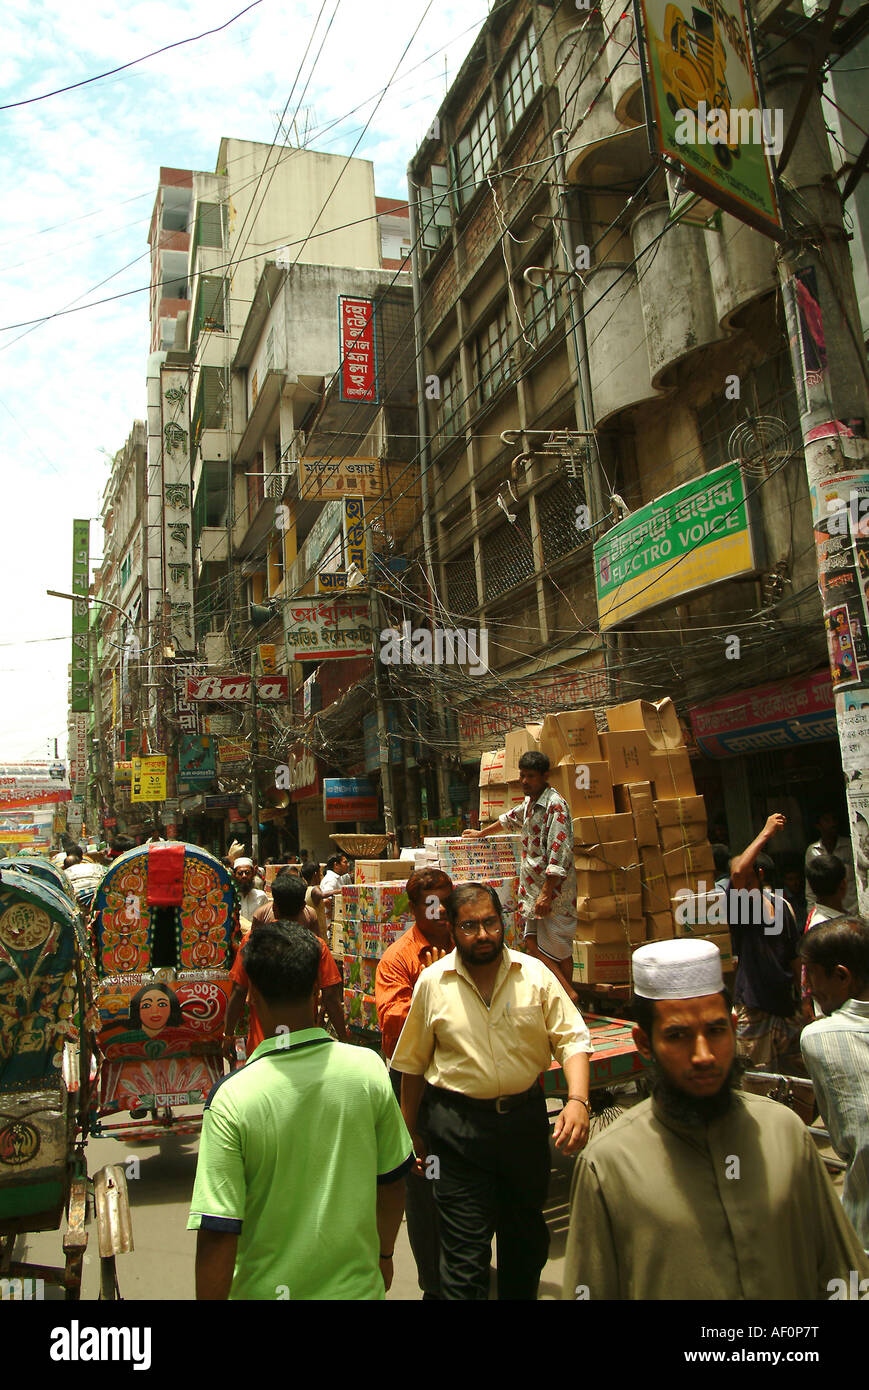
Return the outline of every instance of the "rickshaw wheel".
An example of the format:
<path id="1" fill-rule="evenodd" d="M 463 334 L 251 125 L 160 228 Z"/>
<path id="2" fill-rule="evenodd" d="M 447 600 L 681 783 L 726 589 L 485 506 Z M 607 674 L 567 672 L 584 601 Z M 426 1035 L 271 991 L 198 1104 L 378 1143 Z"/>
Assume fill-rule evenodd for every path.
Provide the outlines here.
<path id="1" fill-rule="evenodd" d="M 100 1286 L 99 1301 L 120 1301 L 120 1294 L 117 1277 L 116 1264 L 116 1257 L 113 1255 L 100 1258 Z"/>

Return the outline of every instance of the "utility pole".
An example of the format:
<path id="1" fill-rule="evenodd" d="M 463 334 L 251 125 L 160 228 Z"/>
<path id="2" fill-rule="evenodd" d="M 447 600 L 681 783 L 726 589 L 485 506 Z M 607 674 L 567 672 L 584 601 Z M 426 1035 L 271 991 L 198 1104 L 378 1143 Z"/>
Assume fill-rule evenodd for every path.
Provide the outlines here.
<path id="1" fill-rule="evenodd" d="M 393 853 L 397 858 L 398 848 L 395 831 L 394 798 L 390 747 L 384 701 L 383 684 L 378 661 L 378 641 L 381 625 L 379 599 L 371 577 L 374 556 L 373 539 L 369 523 L 366 515 L 365 525 L 366 559 L 368 571 L 370 625 L 372 633 L 372 663 L 378 736 L 381 785 L 383 795 L 385 831 L 390 840 Z"/>
<path id="2" fill-rule="evenodd" d="M 869 610 L 864 586 L 869 566 L 869 443 L 865 437 L 869 413 L 869 383 L 852 268 L 822 112 L 816 54 L 812 45 L 794 41 L 775 49 L 764 68 L 767 105 L 782 110 L 786 134 L 777 172 L 787 171 L 781 193 L 787 238 L 778 251 L 779 276 L 786 313 L 816 542 L 817 557 L 855 866 L 869 864 L 869 721 L 860 706 L 869 707 Z M 856 876 L 860 912 L 869 912 L 869 886 L 861 888 L 859 871 Z"/>
<path id="3" fill-rule="evenodd" d="M 250 709 L 251 739 L 251 852 L 255 865 L 259 859 L 259 809 L 256 766 L 257 736 L 257 693 L 256 680 L 257 646 L 255 642 L 251 649 L 250 671 L 251 679 Z"/>

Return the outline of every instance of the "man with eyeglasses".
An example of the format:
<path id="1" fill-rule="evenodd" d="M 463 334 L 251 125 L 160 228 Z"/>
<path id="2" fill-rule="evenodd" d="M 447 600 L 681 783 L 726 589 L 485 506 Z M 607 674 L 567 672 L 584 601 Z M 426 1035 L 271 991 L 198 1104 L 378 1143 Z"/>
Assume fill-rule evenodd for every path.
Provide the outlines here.
<path id="1" fill-rule="evenodd" d="M 506 1300 L 535 1300 L 550 1238 L 543 1215 L 550 1173 L 549 1126 L 544 1093 L 539 1080 L 554 1056 L 564 1070 L 570 1098 L 555 1122 L 554 1141 L 568 1155 L 580 1151 L 588 1139 L 590 1032 L 556 977 L 540 960 L 505 949 L 502 910 L 496 891 L 486 884 L 470 883 L 456 888 L 443 902 L 457 947 L 421 973 L 390 1065 L 402 1074 L 402 1111 L 414 1141 L 417 1172 L 432 1181 L 441 1223 L 441 1297 L 460 1301 L 488 1299 L 492 1237 L 497 1235 L 497 1297 Z"/>

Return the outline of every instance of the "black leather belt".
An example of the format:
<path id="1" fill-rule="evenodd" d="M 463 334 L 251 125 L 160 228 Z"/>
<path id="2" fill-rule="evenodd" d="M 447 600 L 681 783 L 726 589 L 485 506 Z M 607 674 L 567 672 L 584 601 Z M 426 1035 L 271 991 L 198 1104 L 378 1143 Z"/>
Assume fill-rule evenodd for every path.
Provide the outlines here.
<path id="1" fill-rule="evenodd" d="M 525 1092 L 496 1098 L 477 1098 L 436 1086 L 429 1086 L 430 1099 L 450 1103 L 461 1109 L 487 1111 L 499 1114 L 504 1114 L 517 1109 L 543 1094 L 539 1081 L 535 1081 Z"/>

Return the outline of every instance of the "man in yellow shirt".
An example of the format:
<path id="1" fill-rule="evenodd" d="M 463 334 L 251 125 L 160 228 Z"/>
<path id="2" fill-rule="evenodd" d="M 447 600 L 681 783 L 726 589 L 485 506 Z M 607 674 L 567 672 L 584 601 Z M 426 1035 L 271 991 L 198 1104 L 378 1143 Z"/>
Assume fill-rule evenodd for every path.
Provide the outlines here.
<path id="1" fill-rule="evenodd" d="M 417 1170 L 433 1181 L 441 1228 L 441 1290 L 444 1300 L 487 1300 L 492 1237 L 497 1234 L 498 1299 L 536 1299 L 539 1280 L 548 1253 L 549 1235 L 543 1215 L 550 1170 L 548 1115 L 539 1076 L 556 1056 L 568 1081 L 569 1100 L 555 1122 L 555 1143 L 569 1155 L 581 1149 L 588 1138 L 590 1034 L 582 1018 L 551 971 L 541 961 L 504 949 L 502 912 L 497 893 L 487 885 L 471 883 L 455 889 L 444 904 L 457 948 L 421 972 L 391 1064 L 402 1075 L 402 1108 L 417 1156 Z"/>

